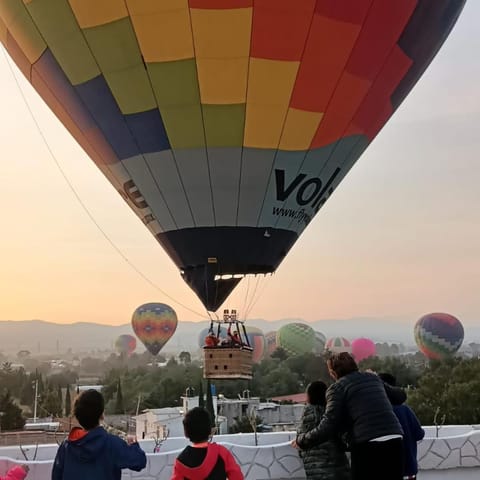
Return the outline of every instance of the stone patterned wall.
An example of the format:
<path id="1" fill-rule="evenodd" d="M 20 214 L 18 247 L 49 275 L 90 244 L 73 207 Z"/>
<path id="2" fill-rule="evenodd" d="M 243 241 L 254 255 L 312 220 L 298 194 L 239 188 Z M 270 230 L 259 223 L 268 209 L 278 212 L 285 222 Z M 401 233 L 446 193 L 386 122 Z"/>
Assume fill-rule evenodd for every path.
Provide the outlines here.
<path id="1" fill-rule="evenodd" d="M 480 479 L 480 431 L 472 431 L 467 434 L 441 438 L 427 438 L 419 444 L 418 454 L 421 473 L 418 478 L 447 480 Z M 286 442 L 274 445 L 252 446 L 238 445 L 222 442 L 226 447 L 230 449 L 241 466 L 247 480 L 294 479 L 305 479 L 302 463 L 296 451 Z M 122 480 L 169 480 L 173 462 L 181 449 L 157 454 L 147 454 L 148 461 L 146 469 L 141 472 L 124 471 Z M 27 480 L 50 480 L 52 460 L 29 462 L 31 469 Z M 0 456 L 0 475 L 4 474 L 7 469 L 14 464 L 12 460 Z M 244 437 L 241 441 L 249 440 Z"/>

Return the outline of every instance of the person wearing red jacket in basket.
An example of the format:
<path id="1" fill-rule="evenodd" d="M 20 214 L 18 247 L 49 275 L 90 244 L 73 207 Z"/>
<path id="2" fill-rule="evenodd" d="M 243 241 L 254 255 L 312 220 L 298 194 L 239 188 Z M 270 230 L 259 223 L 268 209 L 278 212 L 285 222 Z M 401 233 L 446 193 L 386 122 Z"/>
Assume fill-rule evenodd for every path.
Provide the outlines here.
<path id="1" fill-rule="evenodd" d="M 0 476 L 0 480 L 24 480 L 28 473 L 29 469 L 30 468 L 26 465 L 20 465 L 22 466 L 17 466 L 13 467 L 7 471 L 5 476 Z"/>
<path id="2" fill-rule="evenodd" d="M 183 420 L 185 436 L 194 444 L 185 448 L 176 459 L 171 480 L 244 480 L 244 477 L 239 466 L 236 462 L 232 454 L 224 447 L 215 443 L 209 443 L 209 438 L 211 434 L 211 420 L 209 412 L 199 406 L 188 411 Z"/>

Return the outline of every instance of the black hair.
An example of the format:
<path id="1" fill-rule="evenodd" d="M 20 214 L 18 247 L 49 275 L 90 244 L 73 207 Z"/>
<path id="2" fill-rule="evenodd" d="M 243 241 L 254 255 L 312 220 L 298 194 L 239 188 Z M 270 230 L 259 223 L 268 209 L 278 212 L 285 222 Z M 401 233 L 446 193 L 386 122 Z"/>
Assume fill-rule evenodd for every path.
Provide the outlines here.
<path id="1" fill-rule="evenodd" d="M 396 386 L 396 380 L 395 376 L 389 373 L 380 373 L 378 376 L 383 382 L 391 386 Z"/>
<path id="2" fill-rule="evenodd" d="M 93 389 L 89 389 L 81 393 L 79 397 L 76 400 L 74 406 L 74 414 L 80 425 L 86 430 L 90 430 L 98 426 L 102 415 L 104 412 L 104 399 L 101 393 Z"/>
<path id="3" fill-rule="evenodd" d="M 316 405 L 325 406 L 326 402 L 325 393 L 326 395 L 327 386 L 324 382 L 320 381 L 313 381 L 308 385 L 306 393 L 307 393 L 307 399 L 308 403 L 312 405 Z"/>
<path id="4" fill-rule="evenodd" d="M 353 372 L 358 371 L 358 366 L 353 356 L 350 353 L 344 352 L 334 354 L 327 360 L 327 364 L 331 370 L 335 372 L 338 378 L 342 377 Z"/>
<path id="5" fill-rule="evenodd" d="M 201 443 L 206 441 L 209 439 L 211 432 L 211 417 L 208 411 L 201 407 L 195 407 L 187 412 L 183 420 L 185 436 L 193 443 Z"/>

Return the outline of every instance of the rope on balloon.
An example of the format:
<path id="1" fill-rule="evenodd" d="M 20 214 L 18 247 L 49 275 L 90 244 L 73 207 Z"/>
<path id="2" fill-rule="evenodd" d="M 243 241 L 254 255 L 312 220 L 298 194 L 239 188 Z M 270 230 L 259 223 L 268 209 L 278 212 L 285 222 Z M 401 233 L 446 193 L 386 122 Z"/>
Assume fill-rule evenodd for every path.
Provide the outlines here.
<path id="1" fill-rule="evenodd" d="M 114 242 L 111 238 L 102 228 L 86 205 L 83 201 L 65 172 L 49 143 L 35 116 L 11 64 L 4 48 L 2 46 L 2 51 L 7 64 L 27 109 L 46 148 L 57 168 L 81 207 L 89 218 L 105 239 L 130 267 L 145 281 L 151 286 L 174 303 L 180 306 L 186 310 L 204 319 L 207 318 L 204 314 L 200 313 L 177 300 L 166 292 L 161 288 L 135 265 L 128 258 L 118 246 Z"/>
<path id="2" fill-rule="evenodd" d="M 256 304 L 264 294 L 266 289 L 270 282 L 269 281 L 272 275 L 264 275 L 264 280 L 260 290 L 256 298 L 255 297 L 255 292 L 245 314 L 245 318 L 247 318 L 250 314 Z M 255 290 L 257 289 L 258 283 L 256 284 Z"/>

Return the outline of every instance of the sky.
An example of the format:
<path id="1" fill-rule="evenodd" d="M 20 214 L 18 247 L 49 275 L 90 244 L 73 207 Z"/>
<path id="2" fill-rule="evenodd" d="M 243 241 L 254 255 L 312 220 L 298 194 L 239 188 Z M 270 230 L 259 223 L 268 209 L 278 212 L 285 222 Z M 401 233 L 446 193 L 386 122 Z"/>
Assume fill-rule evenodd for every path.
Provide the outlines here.
<path id="1" fill-rule="evenodd" d="M 477 54 L 480 49 L 480 2 L 470 0 L 447 42 L 415 88 L 312 222 L 273 277 L 244 280 L 225 306 L 249 313 L 247 318 L 302 318 L 307 321 L 360 317 L 390 317 L 411 324 L 422 314 L 442 310 L 456 315 L 466 324 L 480 324 L 480 67 Z M 2 50 L 0 57 L 0 219 L 0 320 L 42 319 L 59 323 L 92 322 L 115 325 L 129 322 L 133 310 L 142 303 L 156 301 L 169 303 L 175 308 L 180 320 L 200 320 L 205 316 L 203 307 L 181 278 L 174 264 L 112 187 L 16 70 L 15 74 L 52 151 L 92 216 L 129 262 L 114 249 L 83 210 L 60 173 L 30 115 Z"/>

